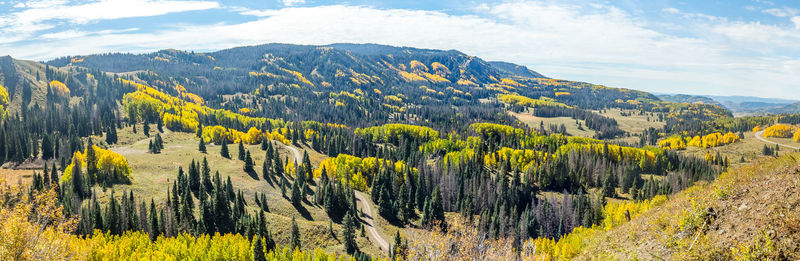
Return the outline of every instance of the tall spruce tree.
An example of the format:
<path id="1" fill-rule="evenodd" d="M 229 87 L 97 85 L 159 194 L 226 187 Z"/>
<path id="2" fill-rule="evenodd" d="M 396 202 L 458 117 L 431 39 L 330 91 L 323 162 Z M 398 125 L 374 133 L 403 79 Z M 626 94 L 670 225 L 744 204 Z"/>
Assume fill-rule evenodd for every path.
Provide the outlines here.
<path id="1" fill-rule="evenodd" d="M 222 141 L 220 153 L 221 156 L 225 158 L 230 159 L 230 155 L 229 153 L 227 139 L 223 137 Z"/>

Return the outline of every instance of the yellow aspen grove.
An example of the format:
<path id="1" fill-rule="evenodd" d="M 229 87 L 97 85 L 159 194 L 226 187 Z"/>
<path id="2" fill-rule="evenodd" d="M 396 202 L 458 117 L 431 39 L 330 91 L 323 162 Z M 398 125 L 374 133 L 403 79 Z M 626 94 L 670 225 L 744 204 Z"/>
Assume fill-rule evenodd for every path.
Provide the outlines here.
<path id="1" fill-rule="evenodd" d="M 7 113 L 7 108 L 9 101 L 9 95 L 6 89 L 1 85 L 0 86 L 0 120 L 4 119 Z"/>

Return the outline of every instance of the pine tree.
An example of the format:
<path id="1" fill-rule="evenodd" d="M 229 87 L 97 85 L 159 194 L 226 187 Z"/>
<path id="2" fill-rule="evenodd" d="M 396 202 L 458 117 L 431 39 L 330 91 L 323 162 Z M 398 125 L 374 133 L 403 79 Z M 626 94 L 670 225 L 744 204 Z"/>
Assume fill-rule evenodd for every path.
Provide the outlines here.
<path id="1" fill-rule="evenodd" d="M 97 177 L 97 159 L 95 150 L 91 138 L 89 138 L 87 144 L 86 150 L 87 180 L 89 185 L 95 184 L 95 177 Z"/>
<path id="2" fill-rule="evenodd" d="M 343 230 L 342 234 L 343 242 L 345 249 L 348 254 L 352 254 L 358 251 L 357 244 L 355 238 L 355 221 L 351 214 L 347 214 L 344 218 L 343 223 Z"/>
<path id="3" fill-rule="evenodd" d="M 292 186 L 291 195 L 291 202 L 297 207 L 301 206 L 301 192 L 301 187 L 299 183 L 296 179 Z"/>
<path id="4" fill-rule="evenodd" d="M 262 167 L 262 175 L 265 180 L 269 180 L 270 173 L 268 172 L 270 171 L 269 166 L 270 168 L 269 160 L 265 159 L 263 162 Z"/>
<path id="5" fill-rule="evenodd" d="M 199 140 L 198 149 L 201 153 L 207 153 L 207 151 L 205 143 L 202 139 L 202 138 Z"/>
<path id="6" fill-rule="evenodd" d="M 199 125 L 198 123 L 198 128 L 196 132 L 196 137 L 201 139 L 202 141 L 203 133 L 203 126 L 201 122 Z"/>
<path id="7" fill-rule="evenodd" d="M 153 242 L 160 235 L 158 215 L 156 211 L 156 207 L 153 199 L 151 199 L 150 213 L 149 217 L 150 221 L 150 225 L 149 230 L 150 234 L 150 238 Z"/>
<path id="8" fill-rule="evenodd" d="M 113 144 L 117 143 L 118 140 L 116 128 L 113 123 L 112 125 L 108 127 L 106 133 L 106 142 L 109 144 Z"/>
<path id="9" fill-rule="evenodd" d="M 253 165 L 253 161 L 249 151 L 250 150 L 246 151 L 244 169 L 244 171 L 250 173 L 254 172 Z"/>
<path id="10" fill-rule="evenodd" d="M 298 228 L 295 217 L 292 217 L 291 228 L 291 238 L 290 245 L 291 249 L 301 249 L 301 245 L 299 228 Z"/>
<path id="11" fill-rule="evenodd" d="M 150 132 L 149 134 L 150 129 L 149 125 L 146 120 L 143 125 L 143 133 L 146 137 L 150 137 Z"/>
<path id="12" fill-rule="evenodd" d="M 51 159 L 53 156 L 53 145 L 51 141 L 50 135 L 43 135 L 41 143 L 42 159 L 47 160 Z"/>
<path id="13" fill-rule="evenodd" d="M 200 187 L 201 183 L 200 182 L 201 180 L 200 175 L 199 164 L 196 164 L 194 160 L 190 163 L 189 172 L 189 186 L 191 190 L 192 191 L 196 193 L 199 192 Z"/>
<path id="14" fill-rule="evenodd" d="M 230 159 L 230 155 L 228 149 L 227 139 L 225 138 L 223 138 L 221 146 L 220 155 L 225 158 Z"/>
<path id="15" fill-rule="evenodd" d="M 240 140 L 238 146 L 238 159 L 242 161 L 246 160 L 245 159 L 245 151 L 244 146 L 242 140 Z"/>
<path id="16" fill-rule="evenodd" d="M 202 165 L 201 174 L 202 172 L 202 183 L 206 192 L 210 192 L 209 193 L 213 191 L 213 184 L 211 180 L 210 174 L 210 170 L 207 159 L 208 158 L 204 157 Z"/>
<path id="17" fill-rule="evenodd" d="M 444 214 L 444 209 L 442 203 L 442 197 L 438 185 L 434 190 L 428 203 L 426 211 L 428 214 L 428 220 L 427 224 L 422 225 L 429 227 L 436 225 L 440 226 L 442 229 L 446 229 L 447 227 Z"/>

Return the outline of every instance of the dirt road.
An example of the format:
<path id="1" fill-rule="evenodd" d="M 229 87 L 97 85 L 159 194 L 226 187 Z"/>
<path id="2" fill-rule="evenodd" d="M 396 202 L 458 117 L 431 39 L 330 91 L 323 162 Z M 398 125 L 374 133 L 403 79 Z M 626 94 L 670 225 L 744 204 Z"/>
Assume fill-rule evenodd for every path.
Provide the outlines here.
<path id="1" fill-rule="evenodd" d="M 374 225 L 374 218 L 369 201 L 366 198 L 362 192 L 356 191 L 355 194 L 356 198 L 361 202 L 361 207 L 362 211 L 366 216 L 364 217 L 365 223 L 365 229 L 367 230 L 369 238 L 383 251 L 389 251 L 390 246 L 388 242 L 378 233 Z"/>
<path id="2" fill-rule="evenodd" d="M 800 149 L 800 147 L 792 146 L 784 144 L 782 144 L 768 140 L 762 137 L 764 130 L 757 132 L 756 131 L 755 136 L 757 139 L 766 143 L 779 145 L 784 147 L 793 149 L 797 150 Z"/>

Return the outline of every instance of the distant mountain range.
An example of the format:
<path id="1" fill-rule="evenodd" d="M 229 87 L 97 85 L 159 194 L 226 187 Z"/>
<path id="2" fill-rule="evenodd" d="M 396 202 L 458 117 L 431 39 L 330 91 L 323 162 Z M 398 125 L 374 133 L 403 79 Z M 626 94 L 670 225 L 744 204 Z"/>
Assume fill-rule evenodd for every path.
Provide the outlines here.
<path id="1" fill-rule="evenodd" d="M 656 96 L 665 101 L 712 104 L 724 107 L 730 110 L 736 115 L 757 115 L 770 114 L 793 113 L 800 113 L 800 101 L 794 100 L 774 98 L 768 98 L 749 96 L 725 96 L 703 95 L 667 94 L 659 94 Z"/>

